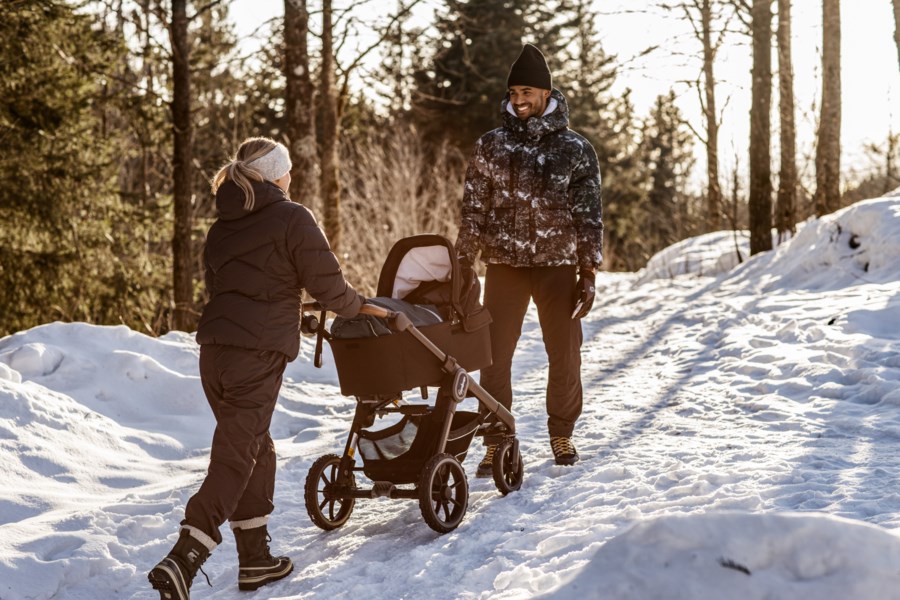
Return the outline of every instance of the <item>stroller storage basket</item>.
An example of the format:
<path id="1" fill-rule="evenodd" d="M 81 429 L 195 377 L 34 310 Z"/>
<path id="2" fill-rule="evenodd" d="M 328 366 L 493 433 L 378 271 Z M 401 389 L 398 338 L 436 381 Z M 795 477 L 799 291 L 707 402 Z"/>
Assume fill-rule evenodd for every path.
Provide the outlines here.
<path id="1" fill-rule="evenodd" d="M 397 423 L 385 429 L 373 431 L 361 429 L 358 445 L 365 475 L 374 481 L 386 481 L 396 484 L 410 484 L 416 482 L 425 462 L 434 455 L 440 425 L 438 413 L 432 412 L 425 415 L 406 415 Z M 455 411 L 444 452 L 456 456 L 461 463 L 465 456 L 479 424 L 479 414 L 475 412 Z"/>
<path id="2" fill-rule="evenodd" d="M 333 338 L 329 341 L 334 357 L 342 394 L 349 396 L 389 395 L 425 386 L 439 386 L 444 375 L 439 361 L 418 341 L 408 331 L 375 337 L 344 339 Z M 468 371 L 475 371 L 491 365 L 490 329 L 486 325 L 467 333 L 461 323 L 443 322 L 419 328 L 421 332 L 443 351 L 456 358 L 459 364 Z"/>

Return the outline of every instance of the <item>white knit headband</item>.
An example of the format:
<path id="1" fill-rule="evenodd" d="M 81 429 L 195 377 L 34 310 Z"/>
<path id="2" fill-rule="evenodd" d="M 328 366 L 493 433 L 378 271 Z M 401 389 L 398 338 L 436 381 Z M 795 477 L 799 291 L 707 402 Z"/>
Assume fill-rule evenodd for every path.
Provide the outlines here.
<path id="1" fill-rule="evenodd" d="M 275 147 L 269 152 L 261 157 L 254 160 L 246 164 L 260 173 L 266 181 L 275 181 L 288 173 L 292 167 L 288 149 L 282 143 L 277 143 Z"/>

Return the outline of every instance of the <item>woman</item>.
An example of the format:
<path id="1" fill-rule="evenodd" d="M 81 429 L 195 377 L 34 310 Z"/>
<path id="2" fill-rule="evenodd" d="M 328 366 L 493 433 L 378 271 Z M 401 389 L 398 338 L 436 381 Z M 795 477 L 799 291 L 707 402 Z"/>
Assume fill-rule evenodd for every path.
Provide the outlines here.
<path id="1" fill-rule="evenodd" d="M 309 210 L 287 198 L 291 165 L 287 147 L 267 138 L 249 138 L 241 144 L 233 160 L 219 171 L 211 183 L 216 199 L 217 219 L 209 231 L 204 252 L 205 277 L 210 299 L 202 314 L 197 333 L 201 382 L 217 423 L 213 439 L 208 473 L 198 492 L 188 501 L 177 542 L 171 552 L 151 570 L 148 578 L 163 600 L 188 600 L 194 575 L 222 539 L 218 528 L 228 519 L 234 533 L 239 557 L 239 588 L 248 591 L 285 577 L 293 570 L 289 557 L 272 557 L 268 545 L 267 521 L 273 505 L 276 460 L 273 442 L 268 432 L 286 363 L 296 358 L 299 351 L 299 316 L 302 289 L 327 309 L 347 318 L 357 314 L 365 300 L 345 280 L 326 239 Z"/>

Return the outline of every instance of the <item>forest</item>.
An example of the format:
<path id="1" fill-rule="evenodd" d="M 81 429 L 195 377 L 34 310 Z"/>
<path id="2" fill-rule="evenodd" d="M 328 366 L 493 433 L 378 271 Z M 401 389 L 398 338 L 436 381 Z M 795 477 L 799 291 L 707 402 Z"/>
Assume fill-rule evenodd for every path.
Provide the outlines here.
<path id="1" fill-rule="evenodd" d="M 252 48 L 237 33 L 226 0 L 7 0 L 0 11 L 0 230 L 0 336 L 56 320 L 123 325 L 151 335 L 194 330 L 205 298 L 200 257 L 206 230 L 216 217 L 209 182 L 246 136 L 269 136 L 289 146 L 293 162 L 291 198 L 314 211 L 349 279 L 364 294 L 372 294 L 384 256 L 397 238 L 430 231 L 455 238 L 467 160 L 476 138 L 496 126 L 509 66 L 525 41 L 539 44 L 571 109 L 571 126 L 594 144 L 602 169 L 605 270 L 636 271 L 657 251 L 688 237 L 716 230 L 749 230 L 751 254 L 765 251 L 790 236 L 799 222 L 898 187 L 898 134 L 889 131 L 884 145 L 871 149 L 880 166 L 865 177 L 849 181 L 841 164 L 841 37 L 839 0 L 821 0 L 821 92 L 814 145 L 798 148 L 794 127 L 790 0 L 648 0 L 654 7 L 690 21 L 699 67 L 692 87 L 703 114 L 702 123 L 688 123 L 676 103 L 676 90 L 661 90 L 650 112 L 638 112 L 628 93 L 612 92 L 623 63 L 605 51 L 597 29 L 599 0 L 441 0 L 428 24 L 412 17 L 421 0 L 373 1 L 285 0 L 277 17 L 266 21 L 256 37 L 267 42 Z M 735 38 L 752 54 L 752 103 L 747 172 L 721 173 L 718 134 L 723 115 L 716 85 L 717 50 Z M 900 0 L 892 0 L 894 14 L 900 31 Z M 690 180 L 695 168 L 704 174 L 701 186 Z M 900 32 L 894 35 L 900 64 Z"/>

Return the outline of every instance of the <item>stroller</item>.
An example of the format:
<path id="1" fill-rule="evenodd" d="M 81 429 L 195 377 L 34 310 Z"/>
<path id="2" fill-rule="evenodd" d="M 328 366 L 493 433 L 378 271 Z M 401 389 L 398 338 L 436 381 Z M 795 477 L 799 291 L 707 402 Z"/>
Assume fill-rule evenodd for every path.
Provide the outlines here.
<path id="1" fill-rule="evenodd" d="M 520 488 L 524 472 L 512 415 L 467 373 L 491 365 L 488 311 L 480 306 L 478 280 L 463 282 L 454 247 L 445 237 L 427 234 L 405 238 L 395 243 L 381 270 L 376 297 L 365 304 L 359 316 L 352 319 L 335 318 L 329 333 L 325 329 L 325 313 L 317 303 L 304 303 L 303 308 L 320 314 L 305 314 L 301 322 L 304 333 L 316 335 L 315 366 L 321 366 L 322 339 L 329 341 L 335 361 L 342 394 L 356 397 L 356 409 L 343 455 L 329 454 L 318 458 L 309 469 L 304 491 L 306 509 L 314 524 L 328 531 L 340 527 L 349 519 L 357 499 L 383 497 L 417 499 L 425 523 L 441 534 L 454 530 L 464 518 L 468 502 L 468 485 L 462 463 L 474 436 L 483 436 L 485 444 L 497 444 L 493 459 L 493 481 L 503 496 Z M 403 392 L 420 388 L 423 400 L 429 398 L 427 387 L 437 387 L 434 405 L 403 403 Z M 478 412 L 457 411 L 456 406 L 469 396 L 478 399 Z M 399 421 L 382 429 L 372 429 L 376 418 L 391 414 Z M 361 473 L 372 482 L 371 487 L 357 486 L 356 475 Z"/>

